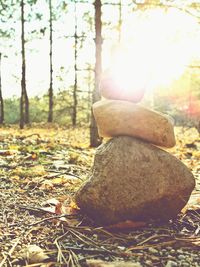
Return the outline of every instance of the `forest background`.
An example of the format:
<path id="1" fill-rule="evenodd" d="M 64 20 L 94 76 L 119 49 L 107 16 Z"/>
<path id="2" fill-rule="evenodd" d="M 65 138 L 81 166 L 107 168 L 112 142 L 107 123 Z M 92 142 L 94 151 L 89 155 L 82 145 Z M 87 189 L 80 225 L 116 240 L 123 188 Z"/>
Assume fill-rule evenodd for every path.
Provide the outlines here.
<path id="1" fill-rule="evenodd" d="M 139 57 L 135 60 L 137 65 L 147 65 L 152 71 L 152 79 L 147 86 L 148 89 L 143 103 L 157 110 L 170 114 L 174 117 L 176 125 L 198 126 L 200 114 L 200 67 L 199 63 L 200 59 L 199 47 L 200 41 L 200 4 L 196 1 L 165 1 L 155 0 L 151 1 L 111 0 L 100 1 L 86 0 L 8 0 L 0 2 L 0 32 L 1 42 L 0 47 L 1 57 L 0 66 L 1 70 L 0 77 L 0 122 L 6 124 L 14 124 L 19 123 L 21 128 L 26 124 L 52 122 L 67 126 L 86 125 L 91 125 L 91 104 L 99 99 L 98 89 L 101 73 L 111 65 L 113 47 L 121 43 L 130 43 L 132 51 L 139 49 Z M 127 66 L 127 72 L 132 66 L 130 62 Z M 149 59 L 149 54 L 153 55 Z"/>

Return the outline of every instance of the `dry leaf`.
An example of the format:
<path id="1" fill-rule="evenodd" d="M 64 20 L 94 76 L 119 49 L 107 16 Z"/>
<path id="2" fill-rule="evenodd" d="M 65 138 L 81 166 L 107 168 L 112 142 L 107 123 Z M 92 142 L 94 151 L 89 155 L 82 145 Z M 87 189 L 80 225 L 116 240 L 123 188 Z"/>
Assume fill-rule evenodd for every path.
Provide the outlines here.
<path id="1" fill-rule="evenodd" d="M 44 180 L 46 181 L 43 181 L 41 186 L 38 188 L 41 190 L 45 190 L 49 191 L 54 189 L 54 185 L 50 182 L 52 181 Z"/>
<path id="2" fill-rule="evenodd" d="M 47 206 L 51 205 L 56 206 L 59 202 L 60 201 L 55 198 L 51 198 L 51 199 L 45 201 L 40 204 L 43 206 Z"/>
<path id="3" fill-rule="evenodd" d="M 134 221 L 128 220 L 123 222 L 122 222 L 112 225 L 111 225 L 104 227 L 106 230 L 116 231 L 119 230 L 127 230 L 143 227 L 147 224 L 146 223 L 141 221 Z"/>
<path id="4" fill-rule="evenodd" d="M 80 209 L 74 201 L 72 200 L 70 204 L 70 206 L 72 210 L 72 212 L 77 212 L 79 209 L 80 211 Z"/>
<path id="5" fill-rule="evenodd" d="M 64 184 L 69 180 L 64 177 L 57 177 L 59 178 L 55 178 L 51 180 L 52 184 L 55 185 L 62 185 Z"/>
<path id="6" fill-rule="evenodd" d="M 47 212 L 58 215 L 73 215 L 77 214 L 78 210 L 78 207 L 76 210 L 75 207 L 77 207 L 74 202 L 69 203 L 70 198 L 66 196 L 64 197 L 62 197 L 63 201 L 62 202 L 54 198 L 48 200 L 42 203 L 42 205 L 46 205 L 46 207 L 41 207 L 40 209 Z M 71 218 L 69 219 L 65 217 L 61 217 L 61 218 L 56 219 L 56 221 L 60 221 L 65 222 L 70 226 L 76 226 L 80 224 L 80 221 L 75 218 Z"/>
<path id="7" fill-rule="evenodd" d="M 0 156 L 8 156 L 18 153 L 18 151 L 16 150 L 0 150 Z"/>
<path id="8" fill-rule="evenodd" d="M 46 254 L 43 249 L 36 245 L 30 245 L 26 247 L 22 254 L 22 257 L 26 259 L 28 262 L 29 263 L 39 263 L 44 261 L 48 259 L 50 258 L 46 255 Z"/>

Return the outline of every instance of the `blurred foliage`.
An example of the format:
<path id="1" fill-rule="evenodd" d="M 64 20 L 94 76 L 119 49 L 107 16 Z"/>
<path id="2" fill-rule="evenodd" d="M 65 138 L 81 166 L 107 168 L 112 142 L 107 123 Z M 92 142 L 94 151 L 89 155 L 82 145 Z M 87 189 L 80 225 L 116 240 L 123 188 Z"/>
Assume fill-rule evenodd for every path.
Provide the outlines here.
<path id="1" fill-rule="evenodd" d="M 54 96 L 54 122 L 63 125 L 71 125 L 72 123 L 72 93 L 63 90 Z M 39 123 L 43 123 L 47 121 L 48 113 L 48 94 L 43 96 L 39 97 L 38 96 L 30 98 L 30 120 L 32 124 L 32 122 Z M 13 97 L 14 98 L 5 99 L 5 124 L 17 124 L 19 121 L 19 98 Z M 90 117 L 90 110 L 89 106 L 91 106 L 90 97 L 88 100 L 88 95 L 84 96 L 79 95 L 78 118 L 78 125 L 85 125 L 89 123 Z"/>

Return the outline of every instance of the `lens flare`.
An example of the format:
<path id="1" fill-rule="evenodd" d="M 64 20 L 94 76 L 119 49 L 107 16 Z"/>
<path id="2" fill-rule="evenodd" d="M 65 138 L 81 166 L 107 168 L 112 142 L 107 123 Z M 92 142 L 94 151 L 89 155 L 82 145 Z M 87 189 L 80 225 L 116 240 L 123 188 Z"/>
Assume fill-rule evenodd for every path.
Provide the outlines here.
<path id="1" fill-rule="evenodd" d="M 134 15 L 127 24 L 123 26 L 122 33 L 122 44 L 112 50 L 112 61 L 109 69 L 114 80 L 125 90 L 147 90 L 161 86 L 168 86 L 175 80 L 179 78 L 184 72 L 188 64 L 196 57 L 199 52 L 200 40 L 198 37 L 199 31 L 198 24 L 195 19 L 188 15 L 175 9 L 169 9 L 168 12 L 161 9 L 156 9 Z"/>

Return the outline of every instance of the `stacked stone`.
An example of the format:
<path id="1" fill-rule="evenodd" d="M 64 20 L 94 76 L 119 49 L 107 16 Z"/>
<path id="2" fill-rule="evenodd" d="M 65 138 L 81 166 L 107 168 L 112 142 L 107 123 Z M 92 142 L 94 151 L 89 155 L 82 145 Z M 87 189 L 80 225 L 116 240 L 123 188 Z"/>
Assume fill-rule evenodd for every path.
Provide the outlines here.
<path id="1" fill-rule="evenodd" d="M 102 96 L 109 99 L 100 101 L 94 104 L 93 109 L 94 115 L 97 123 L 100 136 L 112 138 L 97 149 L 95 156 L 92 176 L 79 190 L 75 196 L 75 200 L 82 211 L 99 223 L 104 224 L 112 224 L 127 220 L 168 220 L 175 217 L 186 204 L 195 185 L 194 178 L 192 174 L 186 166 L 178 159 L 159 147 L 165 147 L 169 148 L 175 146 L 175 138 L 172 120 L 167 116 L 143 107 L 136 103 L 142 98 L 142 94 L 135 93 L 131 93 L 116 86 L 112 89 L 112 83 L 107 78 L 101 82 L 101 90 Z M 133 102 L 127 101 L 129 98 Z"/>

